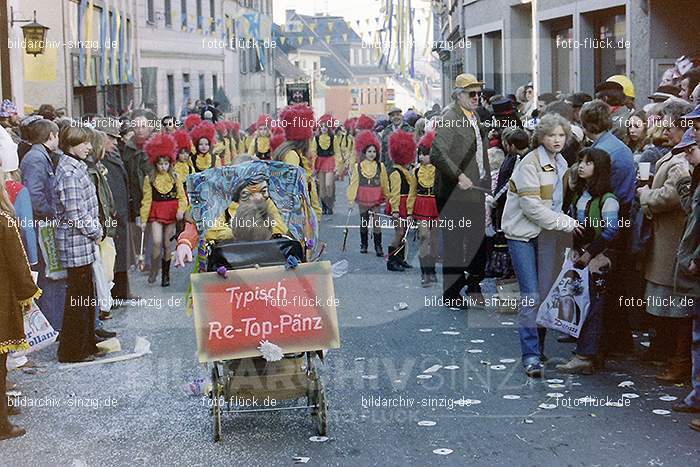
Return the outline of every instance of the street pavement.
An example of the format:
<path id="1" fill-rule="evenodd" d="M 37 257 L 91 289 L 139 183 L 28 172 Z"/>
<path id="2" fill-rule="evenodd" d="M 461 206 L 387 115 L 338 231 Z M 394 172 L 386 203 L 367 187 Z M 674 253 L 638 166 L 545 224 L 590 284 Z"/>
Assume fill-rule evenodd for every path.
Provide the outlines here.
<path id="1" fill-rule="evenodd" d="M 354 211 L 347 253 L 339 251 L 347 212 L 344 184 L 339 184 L 336 215 L 323 217 L 322 237 L 328 244 L 324 259 L 334 262 L 347 259 L 350 272 L 334 280 L 341 331 L 341 349 L 331 351 L 320 368 L 330 409 L 329 439 L 320 442 L 309 439 L 316 434 L 309 415 L 295 411 L 249 414 L 223 414 L 223 442 L 213 444 L 206 398 L 188 395 L 185 386 L 208 373 L 197 361 L 192 319 L 183 308 L 190 270 L 175 270 L 171 287 L 147 286 L 144 273 L 131 273 L 132 292 L 152 302 L 117 309 L 107 327 L 118 332 L 124 354 L 132 351 L 138 335 L 150 341 L 151 353 L 135 360 L 61 370 L 55 360 L 56 344 L 31 356 L 38 368 L 35 375 L 13 370 L 9 380 L 16 382 L 25 403 L 45 403 L 42 407 L 26 407 L 13 421 L 28 430 L 23 438 L 0 442 L 0 465 L 101 466 L 144 465 L 288 465 L 306 462 L 310 465 L 649 465 L 681 466 L 700 465 L 700 435 L 686 427 L 692 416 L 670 412 L 674 398 L 683 398 L 688 387 L 661 387 L 653 379 L 656 369 L 631 360 L 610 362 L 604 372 L 593 376 L 559 375 L 552 367 L 570 357 L 572 345 L 556 343 L 554 332 L 548 336 L 546 353 L 550 360 L 543 380 L 528 380 L 521 369 L 516 316 L 483 309 L 464 311 L 426 305 L 426 300 L 440 296 L 439 285 L 421 289 L 415 243 L 410 245 L 414 270 L 403 273 L 387 272 L 383 258 L 359 254 L 358 214 Z M 385 251 L 393 232 L 384 230 Z M 640 350 L 646 336 L 635 339 Z M 409 307 L 395 311 L 401 301 Z M 601 404 L 622 401 L 621 406 Z"/>

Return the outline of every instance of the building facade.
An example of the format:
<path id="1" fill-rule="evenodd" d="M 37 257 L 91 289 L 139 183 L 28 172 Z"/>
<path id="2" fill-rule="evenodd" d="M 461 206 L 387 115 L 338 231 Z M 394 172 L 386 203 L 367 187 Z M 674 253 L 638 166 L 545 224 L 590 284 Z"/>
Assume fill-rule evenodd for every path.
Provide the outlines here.
<path id="1" fill-rule="evenodd" d="M 139 56 L 143 105 L 161 115 L 181 116 L 198 100 L 212 99 L 220 102 L 223 111 L 246 125 L 257 119 L 259 113 L 268 113 L 275 110 L 274 73 L 271 38 L 272 0 L 137 0 L 138 10 Z"/>
<path id="2" fill-rule="evenodd" d="M 8 14 L 11 6 L 14 19 L 24 20 L 33 18 L 33 10 L 37 12 L 36 21 L 47 28 L 43 53 L 35 56 L 26 54 L 21 27 L 27 23 L 15 23 L 9 27 L 7 42 L 9 50 L 9 61 L 11 97 L 26 114 L 44 104 L 50 104 L 67 115 L 80 116 L 90 113 L 109 114 L 119 114 L 138 98 L 136 85 L 138 45 L 135 27 L 135 0 L 39 0 L 31 1 L 9 0 L 6 4 Z"/>
<path id="3" fill-rule="evenodd" d="M 678 56 L 695 52 L 697 35 L 681 13 L 697 11 L 697 2 L 693 0 L 443 0 L 438 7 L 442 22 L 441 33 L 444 43 L 439 53 L 443 62 L 443 97 L 448 99 L 454 76 L 463 71 L 472 73 L 499 93 L 512 93 L 517 87 L 534 80 L 539 93 L 552 92 L 585 92 L 593 95 L 595 84 L 614 74 L 625 74 L 635 83 L 637 96 L 647 96 L 654 90 L 664 69 L 672 64 Z"/>

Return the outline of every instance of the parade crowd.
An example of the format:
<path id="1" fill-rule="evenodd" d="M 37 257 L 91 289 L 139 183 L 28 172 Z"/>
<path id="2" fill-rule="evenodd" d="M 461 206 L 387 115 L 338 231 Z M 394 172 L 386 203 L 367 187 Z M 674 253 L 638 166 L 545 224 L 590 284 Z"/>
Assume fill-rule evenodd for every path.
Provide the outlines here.
<path id="1" fill-rule="evenodd" d="M 386 116 L 363 115 L 340 122 L 330 113 L 316 118 L 313 109 L 303 104 L 290 105 L 276 116 L 264 115 L 246 129 L 226 118 L 214 101 L 199 101 L 178 116 L 159 117 L 142 108 L 117 117 L 89 115 L 76 120 L 59 114 L 48 104 L 24 118 L 10 100 L 0 105 L 0 160 L 4 183 L 0 184 L 0 288 L 0 394 L 5 394 L 7 370 L 27 365 L 27 357 L 11 353 L 28 349 L 22 315 L 34 302 L 59 334 L 58 361 L 64 363 L 92 361 L 101 354 L 96 344 L 117 334 L 104 328 L 120 304 L 131 298 L 128 271 L 134 267 L 148 274 L 148 284 L 170 285 L 171 257 L 179 267 L 190 261 L 200 242 L 188 209 L 187 176 L 210 169 L 260 160 L 280 161 L 303 168 L 311 207 L 320 221 L 335 212 L 336 182 L 348 179 L 346 197 L 359 221 L 359 250 L 367 255 L 371 230 L 374 252 L 393 274 L 412 271 L 409 232 L 417 230 L 421 285 L 427 289 L 440 282 L 436 273 L 441 263 L 443 305 L 465 309 L 484 300 L 481 288 L 484 279 L 517 280 L 521 296 L 534 299 L 519 310 L 519 336 L 526 375 L 541 378 L 547 359 L 544 353 L 545 329 L 536 324 L 537 311 L 561 269 L 564 251 L 579 270 L 588 266 L 590 305 L 578 339 L 561 334 L 558 341 L 576 343 L 574 357 L 555 371 L 590 375 L 605 368 L 605 361 L 627 356 L 658 366 L 658 384 L 692 383 L 694 390 L 673 410 L 700 414 L 700 63 L 683 57 L 668 71 L 652 96 L 638 97 L 628 77 L 617 74 L 598 84 L 590 93 L 534 95 L 533 85 L 521 86 L 514 94 L 498 95 L 470 73 L 456 76 L 450 105 L 426 110 L 390 108 Z M 206 236 L 206 240 L 257 240 L 290 233 L 262 182 L 245 185 Z M 16 412 L 3 395 L 0 416 L 0 439 L 21 436 L 25 431 L 10 423 L 8 416 Z M 650 333 L 650 346 L 643 353 L 636 349 L 632 331 Z M 273 219 L 263 230 L 243 227 L 245 219 Z M 385 254 L 382 226 L 394 230 Z M 700 418 L 689 423 L 700 432 Z"/>

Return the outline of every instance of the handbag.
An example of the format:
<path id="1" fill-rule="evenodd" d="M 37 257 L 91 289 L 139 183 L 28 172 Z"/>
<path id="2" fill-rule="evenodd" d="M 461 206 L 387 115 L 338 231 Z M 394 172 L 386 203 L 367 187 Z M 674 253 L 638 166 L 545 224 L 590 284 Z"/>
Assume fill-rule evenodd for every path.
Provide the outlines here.
<path id="1" fill-rule="evenodd" d="M 29 311 L 23 313 L 24 329 L 26 339 L 29 344 L 30 349 L 11 353 L 15 356 L 23 356 L 32 352 L 45 348 L 54 342 L 59 334 L 51 325 L 45 317 L 34 301 Z"/>
<path id="2" fill-rule="evenodd" d="M 514 276 L 514 272 L 510 255 L 504 233 L 502 232 L 497 232 L 492 239 L 493 244 L 488 256 L 485 271 L 486 277 L 504 278 L 509 278 Z"/>

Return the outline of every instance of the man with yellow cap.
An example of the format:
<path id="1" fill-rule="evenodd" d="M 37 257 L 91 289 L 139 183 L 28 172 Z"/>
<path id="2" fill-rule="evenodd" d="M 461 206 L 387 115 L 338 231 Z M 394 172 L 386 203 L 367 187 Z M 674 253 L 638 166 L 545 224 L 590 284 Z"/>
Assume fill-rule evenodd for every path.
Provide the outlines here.
<path id="1" fill-rule="evenodd" d="M 443 268 L 443 297 L 445 306 L 465 308 L 467 303 L 461 296 L 461 290 L 466 284 L 469 293 L 480 295 L 479 281 L 483 276 L 486 261 L 485 244 L 485 192 L 490 191 L 490 169 L 487 156 L 487 143 L 485 132 L 475 111 L 479 105 L 483 83 L 473 75 L 464 73 L 457 76 L 452 94 L 453 102 L 445 110 L 436 124 L 436 135 L 430 151 L 430 160 L 436 169 L 436 199 L 442 226 L 444 243 Z"/>
<path id="2" fill-rule="evenodd" d="M 625 76 L 621 75 L 614 75 L 603 82 L 598 84 L 595 89 L 596 94 L 596 98 L 600 99 L 607 103 L 611 108 L 612 132 L 616 137 L 622 141 L 626 141 L 628 121 L 634 109 L 634 97 L 635 95 L 633 83 Z"/>

